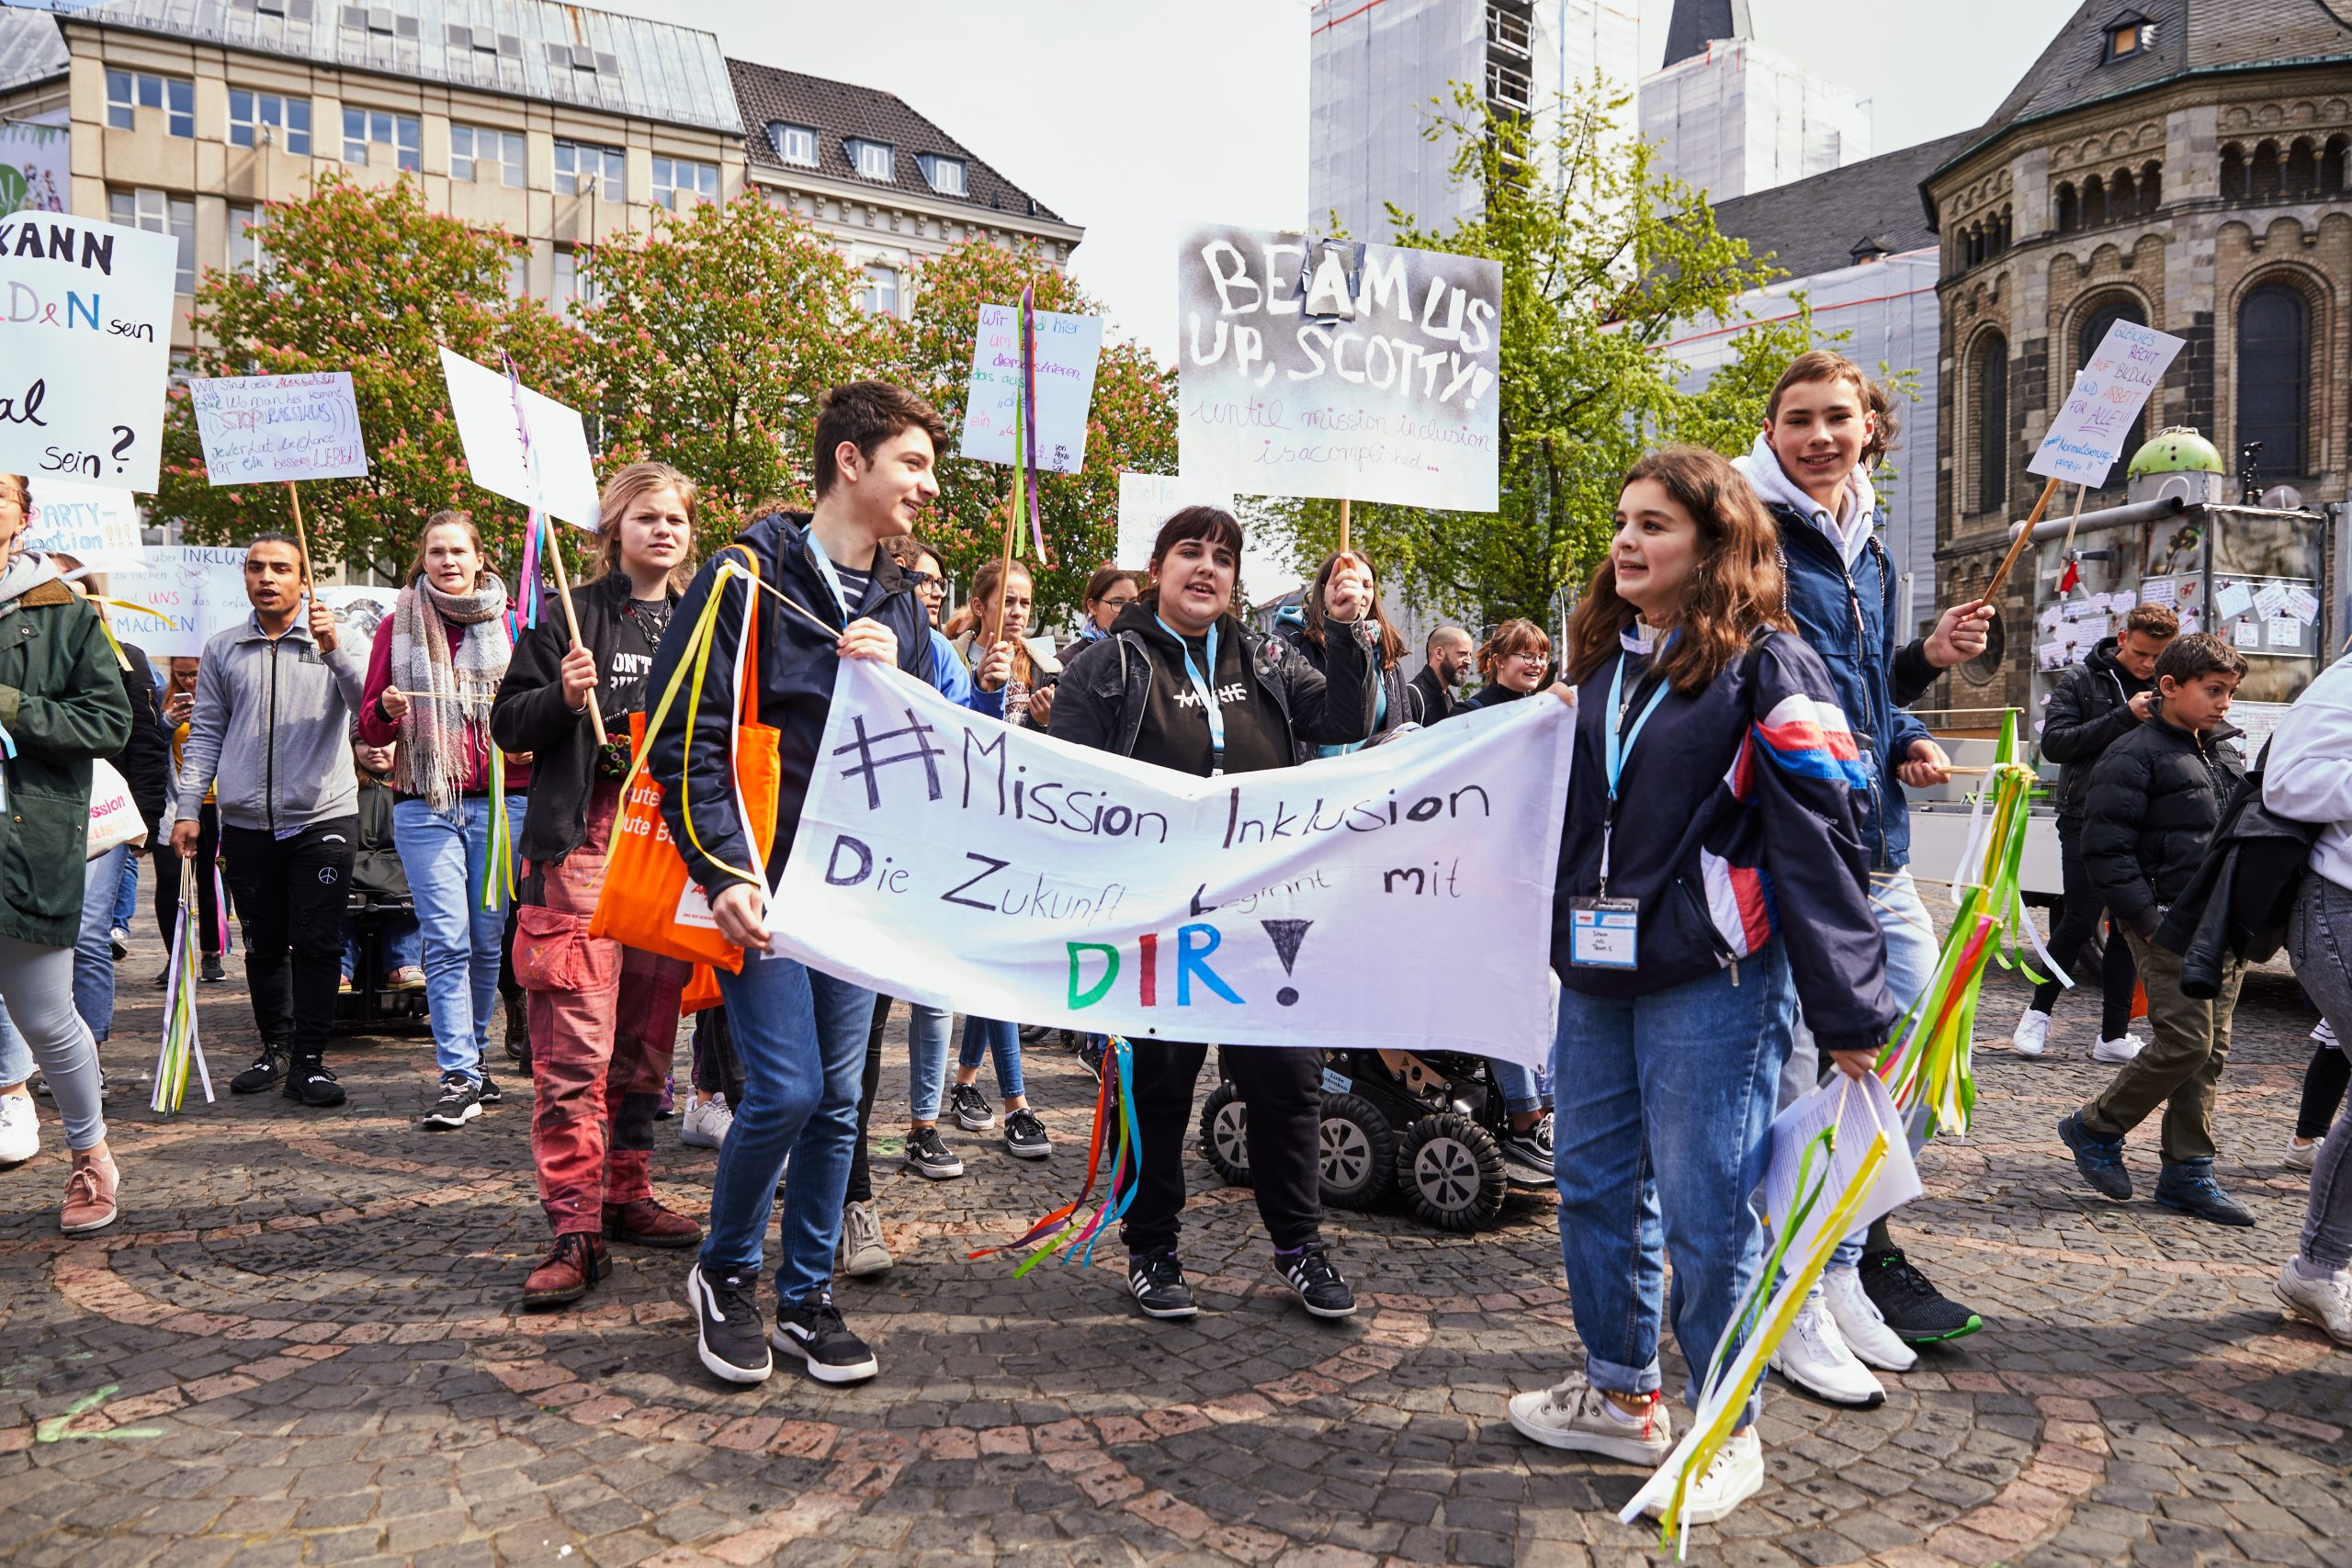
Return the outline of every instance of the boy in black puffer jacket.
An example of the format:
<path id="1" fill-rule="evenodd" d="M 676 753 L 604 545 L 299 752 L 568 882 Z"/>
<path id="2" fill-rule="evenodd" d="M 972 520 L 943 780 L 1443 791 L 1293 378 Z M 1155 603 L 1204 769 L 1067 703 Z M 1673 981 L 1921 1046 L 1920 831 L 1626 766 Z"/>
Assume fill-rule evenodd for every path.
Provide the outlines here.
<path id="1" fill-rule="evenodd" d="M 2122 1160 L 2122 1139 L 2161 1104 L 2163 1171 L 2154 1192 L 2157 1202 L 2223 1224 L 2252 1225 L 2252 1216 L 2221 1191 L 2212 1176 L 2214 1100 L 2229 1050 L 2231 1021 L 2244 965 L 2229 960 L 2211 1000 L 2192 999 L 2183 992 L 2181 957 L 2152 942 L 2165 910 L 2193 878 L 2224 806 L 2245 770 L 2225 716 L 2246 663 L 2217 636 L 2199 634 L 2177 637 L 2155 663 L 2156 711 L 2141 728 L 2109 746 L 2092 772 L 2081 849 L 2093 885 L 2129 942 L 2148 997 L 2154 1042 L 2121 1067 L 2105 1091 L 2058 1125 L 2080 1171 L 2097 1190 L 2115 1200 L 2128 1199 L 2132 1188 Z"/>

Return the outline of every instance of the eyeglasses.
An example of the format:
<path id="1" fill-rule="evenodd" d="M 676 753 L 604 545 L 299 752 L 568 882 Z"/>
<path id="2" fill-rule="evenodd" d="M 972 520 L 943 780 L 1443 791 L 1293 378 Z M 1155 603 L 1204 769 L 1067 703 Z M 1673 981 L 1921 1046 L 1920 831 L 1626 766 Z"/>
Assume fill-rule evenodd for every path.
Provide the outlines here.
<path id="1" fill-rule="evenodd" d="M 1549 650 L 1524 650 L 1511 656 L 1521 660 L 1532 663 L 1540 666 L 1549 663 Z"/>
<path id="2" fill-rule="evenodd" d="M 1122 608 L 1134 602 L 1136 595 L 1130 594 L 1125 596 L 1113 596 L 1107 595 L 1096 602 L 1103 606 L 1114 610 Z"/>
<path id="3" fill-rule="evenodd" d="M 911 586 L 919 589 L 940 581 L 941 578 L 936 574 L 908 569 L 901 571 L 905 579 Z"/>

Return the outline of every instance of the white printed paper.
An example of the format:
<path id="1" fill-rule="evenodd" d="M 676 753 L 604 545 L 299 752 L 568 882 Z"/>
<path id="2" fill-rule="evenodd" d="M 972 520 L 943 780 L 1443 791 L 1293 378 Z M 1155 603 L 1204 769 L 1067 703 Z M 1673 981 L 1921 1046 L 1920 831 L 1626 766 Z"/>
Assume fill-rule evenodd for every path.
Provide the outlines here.
<path id="1" fill-rule="evenodd" d="M 1148 1038 L 1306 1047 L 1470 1051 L 1536 1065 L 1549 1051 L 1553 886 L 1571 748 L 1571 709 L 1553 701 L 1510 704 L 1313 766 L 1199 779 L 975 715 L 888 666 L 842 661 L 796 840 L 768 916 L 778 951 L 854 983 L 982 1016 Z"/>
<path id="2" fill-rule="evenodd" d="M 19 547 L 71 554 L 94 571 L 111 571 L 141 564 L 144 555 L 141 517 L 131 492 L 43 477 L 31 482 L 34 509 Z"/>
<path id="3" fill-rule="evenodd" d="M 440 355 L 452 407 L 474 483 L 498 495 L 545 512 L 593 532 L 598 524 L 599 498 L 582 421 L 579 412 L 525 387 L 520 389 L 521 413 L 529 429 L 527 455 L 517 419 L 515 397 L 506 376 L 443 347 Z"/>
<path id="4" fill-rule="evenodd" d="M 2140 587 L 2140 602 L 2146 604 L 2171 607 L 2177 603 L 2177 583 L 2175 578 L 2168 576 L 2156 576 L 2144 579 Z"/>
<path id="5" fill-rule="evenodd" d="M 2301 623 L 2309 624 L 2316 619 L 2320 601 L 2307 589 L 2298 587 L 2290 590 L 2286 598 L 2287 612 Z"/>
<path id="6" fill-rule="evenodd" d="M 1035 466 L 1049 472 L 1076 473 L 1081 468 L 1087 438 L 1091 394 L 1100 355 L 1102 318 L 1034 310 Z M 1022 378 L 1022 351 L 1016 306 L 981 305 L 958 451 L 965 457 L 1009 466 L 1015 461 L 1015 418 Z"/>
<path id="7" fill-rule="evenodd" d="M 209 481 L 213 486 L 365 477 L 368 465 L 349 373 L 339 371 L 268 377 L 193 378 L 188 389 L 204 450 Z"/>
<path id="8" fill-rule="evenodd" d="M 2302 623 L 2289 615 L 2270 617 L 2265 622 L 2267 645 L 2268 649 L 2292 650 L 2300 649 L 2302 639 Z"/>
<path id="9" fill-rule="evenodd" d="M 1793 1101 L 1774 1119 L 1771 1130 L 1771 1156 L 1765 1180 L 1767 1221 L 1775 1224 L 1792 1210 L 1800 1190 L 1797 1180 L 1806 1145 L 1835 1120 L 1838 1131 L 1823 1199 L 1797 1229 L 1789 1255 L 1804 1258 L 1818 1238 L 1831 1201 L 1854 1179 L 1875 1133 L 1884 1129 L 1889 1140 L 1885 1160 L 1867 1199 L 1848 1227 L 1850 1234 L 1921 1194 L 1922 1187 L 1906 1142 L 1903 1114 L 1894 1108 L 1885 1084 L 1871 1073 L 1853 1081 L 1839 1074 Z"/>
<path id="10" fill-rule="evenodd" d="M 2222 584 L 2215 591 L 2213 602 L 2214 612 L 2221 619 L 2233 619 L 2246 614 L 2254 605 L 2254 593 L 2245 583 L 2233 581 Z"/>
<path id="11" fill-rule="evenodd" d="M 2241 650 L 2259 650 L 2263 644 L 2261 624 L 2250 617 L 2231 622 L 2232 645 Z"/>
<path id="12" fill-rule="evenodd" d="M 2186 341 L 2142 325 L 2120 320 L 2112 324 L 2080 372 L 2028 468 L 2033 473 L 2096 488 L 2103 485 L 2132 423 Z"/>
<path id="13" fill-rule="evenodd" d="M 23 211 L 0 219 L 0 327 L 6 327 L 6 352 L 0 354 L 0 471 L 57 477 L 141 492 L 156 491 L 175 300 L 177 243 L 173 237 L 58 212 Z"/>
<path id="14" fill-rule="evenodd" d="M 2258 614 L 2267 619 L 2275 618 L 2285 613 L 2288 594 L 2287 586 L 2277 582 L 2267 582 L 2256 592 L 2255 601 Z"/>
<path id="15" fill-rule="evenodd" d="M 1348 499 L 1488 513 L 1498 502 L 1500 265 L 1496 261 L 1387 246 L 1320 243 L 1304 235 L 1218 225 L 1197 228 L 1184 238 L 1178 258 L 1181 473 L 1245 494 Z"/>

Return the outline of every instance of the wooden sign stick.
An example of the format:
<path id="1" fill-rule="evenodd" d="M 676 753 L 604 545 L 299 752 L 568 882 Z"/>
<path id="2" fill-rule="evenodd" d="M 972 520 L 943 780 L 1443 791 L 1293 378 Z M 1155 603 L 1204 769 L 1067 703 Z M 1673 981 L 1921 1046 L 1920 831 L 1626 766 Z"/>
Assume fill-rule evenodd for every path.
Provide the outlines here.
<path id="1" fill-rule="evenodd" d="M 542 525 L 548 531 L 546 547 L 542 553 L 551 560 L 558 583 L 559 597 L 571 642 L 575 649 L 585 649 L 571 598 L 568 576 L 556 530 L 556 521 L 551 514 L 542 514 Z M 599 748 L 608 743 L 609 738 L 601 712 L 595 687 L 592 685 L 586 694 L 588 713 Z"/>
<path id="2" fill-rule="evenodd" d="M 2059 479 L 2053 477 L 2049 479 L 2011 547 L 1978 598 L 1989 602 L 1997 596 L 2010 571 L 2030 543 L 2032 534 L 2061 482 Z"/>
<path id="3" fill-rule="evenodd" d="M 307 538 L 299 497 L 299 488 L 293 480 L 288 480 L 286 484 L 292 508 L 305 582 L 315 588 L 311 559 L 307 546 Z"/>
<path id="4" fill-rule="evenodd" d="M 1340 506 L 1339 550 L 1342 553 L 1351 553 L 1351 502 L 1342 497 Z"/>
<path id="5" fill-rule="evenodd" d="M 1009 507 L 1000 562 L 997 602 L 992 626 L 985 647 L 980 649 L 983 656 L 1001 640 L 1009 583 L 1010 568 L 1012 563 L 1016 533 L 1020 524 L 1020 486 L 1016 484 L 1012 503 Z"/>

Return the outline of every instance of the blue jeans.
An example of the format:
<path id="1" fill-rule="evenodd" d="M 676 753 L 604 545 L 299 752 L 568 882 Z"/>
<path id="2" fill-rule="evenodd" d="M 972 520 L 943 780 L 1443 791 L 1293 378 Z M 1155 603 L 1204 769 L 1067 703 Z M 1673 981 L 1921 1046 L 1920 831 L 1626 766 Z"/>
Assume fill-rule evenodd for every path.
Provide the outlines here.
<path id="1" fill-rule="evenodd" d="M 482 909 L 479 894 L 489 846 L 492 799 L 471 795 L 458 800 L 448 814 L 437 813 L 424 800 L 403 796 L 393 807 L 394 842 L 410 886 L 423 940 L 423 964 L 439 1073 L 461 1075 L 480 1084 L 489 1022 L 497 1008 L 497 987 L 506 900 L 504 888 L 498 889 L 491 909 Z M 505 801 L 510 822 L 519 827 L 526 806 L 522 796 L 508 796 Z"/>
<path id="2" fill-rule="evenodd" d="M 396 970 L 419 964 L 421 928 L 413 915 L 392 912 L 379 916 L 376 931 L 382 948 L 382 974 L 387 976 Z M 345 976 L 356 979 L 360 974 L 360 934 L 356 921 L 346 918 L 343 929 L 343 970 Z"/>
<path id="3" fill-rule="evenodd" d="M 1001 1096 L 1008 1100 L 1025 1098 L 1017 1024 L 967 1015 L 958 1058 L 959 1067 L 977 1068 L 985 1055 L 993 1055 L 994 1068 Z"/>
<path id="4" fill-rule="evenodd" d="M 1606 998 L 1563 989 L 1553 1057 L 1559 1230 L 1577 1332 L 1587 1350 L 1587 1375 L 1593 1386 L 1631 1396 L 1661 1388 L 1659 1356 L 1666 1254 L 1674 1258 L 1671 1308 L 1675 1337 L 1691 1372 L 1685 1398 L 1694 1404 L 1713 1348 L 1763 1262 L 1763 1226 L 1748 1201 L 1769 1162 L 1776 1080 L 1789 1051 L 1793 997 L 1785 953 L 1778 939 L 1728 970 L 1636 998 Z"/>
<path id="5" fill-rule="evenodd" d="M 111 946 L 115 903 L 126 864 L 130 865 L 135 877 L 132 845 L 117 847 L 85 863 L 84 900 L 73 968 L 73 995 L 75 1009 L 99 1044 L 109 1040 L 115 997 L 115 967 Z"/>
<path id="6" fill-rule="evenodd" d="M 747 953 L 741 974 L 717 976 L 745 1083 L 718 1157 L 702 1264 L 707 1272 L 756 1272 L 763 1263 L 763 1239 L 788 1154 L 791 1170 L 783 1196 L 776 1287 L 780 1301 L 797 1303 L 829 1285 L 856 1132 L 864 1066 L 875 994 L 782 956 Z"/>
<path id="7" fill-rule="evenodd" d="M 1539 1069 L 1498 1057 L 1489 1059 L 1497 1090 L 1502 1095 L 1507 1112 L 1516 1113 L 1542 1109 L 1550 1098 Z"/>
<path id="8" fill-rule="evenodd" d="M 911 1121 L 922 1123 L 935 1123 L 941 1109 L 953 1015 L 945 1010 L 910 1000 L 909 1048 L 910 1057 L 910 1099 Z"/>
<path id="9" fill-rule="evenodd" d="M 128 930 L 136 915 L 139 883 L 139 867 L 144 844 L 131 846 L 125 855 L 112 912 L 112 926 Z"/>
<path id="10" fill-rule="evenodd" d="M 4 1005 L 0 1005 L 0 1087 L 13 1087 L 24 1083 L 32 1076 L 35 1066 L 29 1047 L 14 1026 Z"/>

